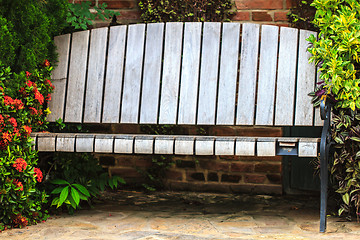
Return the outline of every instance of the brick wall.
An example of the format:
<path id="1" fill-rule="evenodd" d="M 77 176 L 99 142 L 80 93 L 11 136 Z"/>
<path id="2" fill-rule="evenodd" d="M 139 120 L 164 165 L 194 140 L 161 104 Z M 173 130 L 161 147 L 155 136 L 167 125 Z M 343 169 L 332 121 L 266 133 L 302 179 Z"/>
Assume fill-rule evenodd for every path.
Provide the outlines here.
<path id="1" fill-rule="evenodd" d="M 227 156 L 173 156 L 173 166 L 166 172 L 165 184 L 169 189 L 178 190 L 230 192 L 238 193 L 243 192 L 282 194 L 282 180 L 281 157 L 249 157 Z M 291 5 L 291 0 L 235 0 L 237 11 L 232 20 L 239 22 L 251 22 L 273 24 L 283 26 L 287 26 L 288 24 L 286 15 Z M 144 179 L 138 169 L 145 170 L 152 165 L 152 156 L 142 155 L 109 155 L 103 154 L 98 156 L 102 165 L 108 168 L 110 173 L 119 175 L 125 178 L 129 183 L 142 182 Z M 140 13 L 137 5 L 136 0 L 93 0 L 93 4 L 107 2 L 108 8 L 122 13 L 118 18 L 118 23 L 124 24 L 140 22 Z M 240 135 L 257 136 L 282 136 L 282 128 L 255 128 L 233 127 L 210 127 L 207 131 L 209 135 L 232 136 Z M 120 133 L 140 133 L 140 127 L 130 125 L 125 127 L 114 125 L 106 129 L 105 132 Z M 197 131 L 193 128 L 181 129 L 182 133 L 194 134 Z M 107 26 L 109 23 L 97 22 L 96 27 Z M 81 2 L 81 0 L 71 0 L 68 2 Z"/>
<path id="2" fill-rule="evenodd" d="M 287 14 L 291 5 L 292 0 L 234 0 L 237 11 L 235 15 L 233 16 L 232 21 L 241 22 L 251 22 L 273 24 L 281 26 L 288 26 Z M 122 14 L 118 18 L 118 23 L 124 24 L 140 22 L 140 12 L 137 4 L 138 0 L 92 0 L 93 4 L 101 4 L 105 2 L 108 4 L 108 8 L 119 12 Z M 69 0 L 69 2 L 78 2 L 85 1 L 87 0 Z M 104 22 L 98 22 L 96 26 L 104 26 Z"/>

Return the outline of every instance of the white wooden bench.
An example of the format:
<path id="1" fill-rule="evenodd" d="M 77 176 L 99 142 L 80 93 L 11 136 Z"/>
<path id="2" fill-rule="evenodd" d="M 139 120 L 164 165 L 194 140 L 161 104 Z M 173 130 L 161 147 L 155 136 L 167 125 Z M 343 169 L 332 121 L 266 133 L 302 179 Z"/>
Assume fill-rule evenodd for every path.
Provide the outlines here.
<path id="1" fill-rule="evenodd" d="M 102 28 L 59 36 L 54 39 L 59 55 L 59 63 L 53 74 L 53 81 L 55 88 L 49 108 L 52 112 L 47 119 L 52 122 L 61 117 L 65 123 L 92 123 L 206 125 L 279 126 L 320 126 L 324 125 L 318 110 L 314 110 L 308 93 L 314 90 L 317 77 L 315 66 L 308 63 L 309 54 L 307 50 L 309 44 L 305 39 L 315 32 L 282 27 L 252 24 L 226 23 L 156 23 Z M 224 155 L 256 156 L 297 155 L 301 157 L 318 157 L 320 138 L 279 137 L 275 138 L 236 136 L 221 137 L 217 136 L 184 136 L 116 134 L 48 133 L 33 133 L 38 151 L 86 152 L 132 154 Z M 326 189 L 322 193 L 321 220 L 321 232 L 326 230 Z M 327 171 L 323 175 L 322 188 L 327 187 Z"/>

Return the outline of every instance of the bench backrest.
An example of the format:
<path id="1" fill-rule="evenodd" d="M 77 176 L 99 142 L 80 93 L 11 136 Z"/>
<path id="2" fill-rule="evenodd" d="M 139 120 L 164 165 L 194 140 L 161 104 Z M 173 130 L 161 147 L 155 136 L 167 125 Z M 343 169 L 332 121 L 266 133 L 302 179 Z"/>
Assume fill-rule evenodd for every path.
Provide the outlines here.
<path id="1" fill-rule="evenodd" d="M 50 106 L 51 113 L 47 120 L 54 121 L 59 118 L 63 118 L 64 122 L 85 123 L 183 124 L 202 125 L 251 125 L 274 126 L 306 126 L 321 125 L 319 114 L 314 111 L 308 93 L 314 89 L 316 81 L 316 67 L 308 62 L 309 54 L 307 50 L 309 44 L 305 39 L 315 32 L 283 27 L 253 24 L 225 23 L 154 23 L 94 29 L 56 37 L 55 41 L 59 55 L 59 62 L 53 73 L 55 89 Z"/>

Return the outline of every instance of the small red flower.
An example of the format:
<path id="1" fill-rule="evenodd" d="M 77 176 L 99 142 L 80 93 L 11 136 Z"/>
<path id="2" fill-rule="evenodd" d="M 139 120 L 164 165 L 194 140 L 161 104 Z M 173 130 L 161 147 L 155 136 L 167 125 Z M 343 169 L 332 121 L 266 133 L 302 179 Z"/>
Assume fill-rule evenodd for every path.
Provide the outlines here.
<path id="1" fill-rule="evenodd" d="M 45 67 L 49 67 L 50 66 L 50 62 L 46 59 L 43 64 Z"/>
<path id="2" fill-rule="evenodd" d="M 29 107 L 30 111 L 31 109 L 31 114 L 33 115 L 37 115 L 38 113 L 37 109 L 36 109 L 33 107 Z"/>
<path id="3" fill-rule="evenodd" d="M 31 127 L 30 127 L 26 125 L 24 125 L 23 128 L 24 129 L 26 134 L 29 135 L 30 135 L 32 131 Z"/>
<path id="4" fill-rule="evenodd" d="M 34 176 L 35 177 L 36 177 L 38 182 L 41 182 L 43 178 L 43 176 L 42 171 L 38 168 L 34 168 L 34 173 L 35 171 Z"/>
<path id="5" fill-rule="evenodd" d="M 46 98 L 46 101 L 51 101 L 51 94 L 49 93 Z"/>
<path id="6" fill-rule="evenodd" d="M 28 79 L 30 75 L 31 77 L 31 73 L 27 71 L 26 72 L 26 76 Z"/>
<path id="7" fill-rule="evenodd" d="M 22 158 L 17 158 L 15 162 L 12 166 L 17 170 L 20 172 L 24 171 L 26 169 L 27 165 L 26 161 Z"/>
<path id="8" fill-rule="evenodd" d="M 38 100 L 41 105 L 44 103 L 44 97 L 36 88 L 35 95 L 35 99 Z"/>
<path id="9" fill-rule="evenodd" d="M 17 123 L 15 118 L 12 117 L 9 119 L 8 120 L 13 127 L 16 128 L 17 127 Z"/>
<path id="10" fill-rule="evenodd" d="M 14 178 L 13 183 L 16 187 L 17 188 L 21 187 L 20 188 L 20 189 L 17 190 L 22 191 L 23 191 L 23 185 L 19 180 L 15 179 Z"/>

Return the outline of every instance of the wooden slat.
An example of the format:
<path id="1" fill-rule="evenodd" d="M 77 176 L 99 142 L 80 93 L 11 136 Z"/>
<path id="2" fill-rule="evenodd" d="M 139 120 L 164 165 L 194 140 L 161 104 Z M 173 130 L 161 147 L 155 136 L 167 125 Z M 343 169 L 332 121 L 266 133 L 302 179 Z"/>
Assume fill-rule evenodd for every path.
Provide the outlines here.
<path id="1" fill-rule="evenodd" d="M 257 141 L 257 155 L 260 156 L 275 156 L 276 154 L 276 139 L 274 138 L 259 138 Z"/>
<path id="2" fill-rule="evenodd" d="M 43 151 L 46 152 L 55 152 L 56 148 L 55 149 L 56 141 L 56 136 L 52 135 L 48 135 L 50 136 L 38 136 L 37 141 L 37 150 L 41 152 Z"/>
<path id="3" fill-rule="evenodd" d="M 166 23 L 165 43 L 164 48 L 163 73 L 162 79 L 161 96 L 160 104 L 159 121 L 160 124 L 176 124 L 177 113 L 178 105 L 178 101 L 179 81 L 180 75 L 181 57 L 182 45 L 183 23 Z"/>
<path id="4" fill-rule="evenodd" d="M 174 137 L 166 136 L 158 136 L 155 138 L 154 149 L 154 154 L 173 154 L 174 152 Z"/>
<path id="5" fill-rule="evenodd" d="M 196 137 L 195 144 L 195 155 L 214 155 L 214 140 L 216 140 L 212 137 Z"/>
<path id="6" fill-rule="evenodd" d="M 104 96 L 103 111 L 102 122 L 107 123 L 118 123 L 119 121 L 121 100 L 122 84 L 123 70 L 125 49 L 126 33 L 126 26 L 115 26 L 110 28 L 109 39 L 108 55 L 107 60 L 106 75 Z"/>
<path id="7" fill-rule="evenodd" d="M 254 138 L 237 138 L 236 140 L 236 144 L 235 155 L 244 156 L 255 156 L 255 149 L 256 139 Z"/>
<path id="8" fill-rule="evenodd" d="M 71 35 L 69 34 L 58 36 L 54 38 L 54 42 L 57 49 L 58 57 L 58 65 L 54 69 L 52 75 L 52 82 L 55 88 L 53 93 L 51 95 L 52 100 L 49 103 L 49 108 L 51 112 L 46 119 L 51 122 L 52 122 L 60 118 L 63 118 L 64 114 L 65 95 L 67 79 L 68 68 L 68 64 L 70 45 L 70 39 Z"/>
<path id="9" fill-rule="evenodd" d="M 260 58 L 259 71 L 259 75 L 257 97 L 256 120 L 256 125 L 273 125 L 274 106 L 275 96 L 276 67 L 277 65 L 278 39 L 278 34 L 279 28 L 276 26 L 262 25 L 261 38 Z"/>
<path id="10" fill-rule="evenodd" d="M 94 148 L 95 152 L 100 153 L 112 153 L 113 151 L 113 147 L 114 141 L 113 136 L 109 135 L 96 135 L 95 138 L 95 146 Z"/>
<path id="11" fill-rule="evenodd" d="M 56 143 L 56 151 L 63 152 L 74 152 L 75 150 L 75 134 L 60 134 L 57 136 Z"/>
<path id="12" fill-rule="evenodd" d="M 72 37 L 71 54 L 70 58 L 69 75 L 66 102 L 65 118 L 65 122 L 74 122 L 78 123 L 82 122 L 83 105 L 84 97 L 85 82 L 87 63 L 88 50 L 89 38 L 89 31 L 82 31 L 80 32 L 73 33 Z"/>
<path id="13" fill-rule="evenodd" d="M 100 123 L 101 118 L 103 90 L 104 81 L 105 65 L 107 42 L 108 28 L 99 28 L 91 30 L 90 49 L 89 53 L 88 74 L 87 79 L 85 100 L 84 119 L 84 123 Z"/>
<path id="14" fill-rule="evenodd" d="M 121 114 L 121 123 L 138 123 L 138 118 L 140 98 L 140 94 L 141 78 L 144 50 L 145 24 L 139 24 L 137 25 L 129 25 L 128 30 L 127 46 L 126 55 L 125 70 L 123 92 Z"/>
<path id="15" fill-rule="evenodd" d="M 157 124 L 158 111 L 159 95 L 161 68 L 162 59 L 163 37 L 164 23 L 157 23 L 155 24 L 148 24 L 147 29 L 146 38 L 146 42 L 143 78 L 142 97 L 141 102 L 140 123 L 145 124 Z"/>
<path id="16" fill-rule="evenodd" d="M 299 157 L 317 157 L 318 153 L 318 148 L 319 140 L 317 139 L 300 139 L 299 142 L 299 147 L 298 145 L 299 154 L 298 152 Z"/>
<path id="17" fill-rule="evenodd" d="M 185 23 L 184 37 L 184 41 L 182 67 L 181 77 L 180 96 L 179 107 L 178 124 L 195 124 L 196 116 L 197 97 L 198 89 L 199 65 L 200 59 L 201 29 L 202 23 Z"/>
<path id="18" fill-rule="evenodd" d="M 76 152 L 94 152 L 94 140 L 95 136 L 91 134 L 78 134 L 76 137 Z"/>
<path id="19" fill-rule="evenodd" d="M 124 136 L 118 135 L 120 136 L 115 136 L 114 149 L 114 153 L 122 153 L 131 154 L 133 153 L 134 137 L 135 136 L 126 135 L 122 135 Z"/>
<path id="20" fill-rule="evenodd" d="M 195 138 L 190 136 L 186 137 L 176 137 L 175 140 L 175 154 L 182 155 L 193 155 L 194 153 L 194 144 Z"/>
<path id="21" fill-rule="evenodd" d="M 135 138 L 134 149 L 134 153 L 139 154 L 153 154 L 154 137 L 152 136 L 136 136 Z"/>
<path id="22" fill-rule="evenodd" d="M 311 101 L 311 97 L 307 95 L 314 90 L 316 72 L 315 71 L 315 66 L 313 63 L 309 63 L 308 60 L 311 55 L 307 50 L 309 46 L 309 42 L 305 40 L 312 34 L 316 35 L 317 33 L 305 30 L 300 30 L 299 43 L 298 63 L 297 82 L 296 100 L 295 117 L 295 125 L 300 126 L 313 126 L 313 114 L 314 110 Z"/>
<path id="23" fill-rule="evenodd" d="M 294 117 L 295 88 L 296 70 L 297 48 L 298 34 L 298 30 L 293 28 L 282 27 L 280 30 L 280 42 L 279 53 L 278 68 L 277 89 L 276 94 L 275 121 L 275 125 L 288 126 L 292 126 Z"/>
<path id="24" fill-rule="evenodd" d="M 218 75 L 218 71 L 220 52 L 220 33 L 221 23 L 205 22 L 203 28 L 201 62 L 200 84 L 199 87 L 199 98 L 198 109 L 197 124 L 210 125 L 215 124 L 215 115 Z"/>
<path id="25" fill-rule="evenodd" d="M 235 139 L 234 137 L 217 137 L 215 141 L 215 155 L 234 155 Z"/>
<path id="26" fill-rule="evenodd" d="M 239 86 L 237 106 L 236 125 L 254 125 L 255 100 L 256 83 L 257 71 L 258 59 L 259 37 L 259 33 L 260 25 L 256 24 L 244 23 L 242 33 L 241 56 L 240 63 L 239 82 Z"/>
<path id="27" fill-rule="evenodd" d="M 222 39 L 221 50 L 220 71 L 219 76 L 219 85 L 218 96 L 217 109 L 216 124 L 223 125 L 230 125 L 234 124 L 235 114 L 235 110 L 236 86 L 238 66 L 239 48 L 240 27 L 240 23 L 223 23 Z"/>

